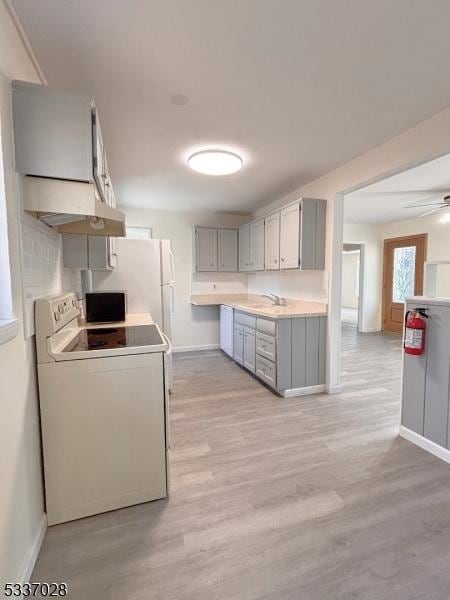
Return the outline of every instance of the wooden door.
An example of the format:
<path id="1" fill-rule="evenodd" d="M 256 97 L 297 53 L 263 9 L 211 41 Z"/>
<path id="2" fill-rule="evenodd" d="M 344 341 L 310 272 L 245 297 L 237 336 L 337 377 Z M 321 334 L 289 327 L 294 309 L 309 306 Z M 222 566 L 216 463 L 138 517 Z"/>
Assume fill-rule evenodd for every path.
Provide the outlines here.
<path id="1" fill-rule="evenodd" d="M 300 222 L 300 209 L 298 202 L 281 210 L 280 215 L 280 269 L 297 269 L 299 265 Z"/>
<path id="2" fill-rule="evenodd" d="M 423 294 L 424 264 L 426 259 L 427 239 L 427 234 L 419 234 L 399 238 L 387 239 L 384 242 L 383 283 L 383 330 L 401 333 L 403 329 L 404 311 L 404 300 L 409 297 Z"/>
<path id="3" fill-rule="evenodd" d="M 265 218 L 265 270 L 279 270 L 280 234 L 280 214 L 277 212 Z"/>
<path id="4" fill-rule="evenodd" d="M 248 271 L 250 268 L 250 229 L 249 225 L 245 225 L 239 229 L 239 271 Z"/>
<path id="5" fill-rule="evenodd" d="M 217 229 L 215 228 L 198 227 L 196 230 L 196 271 L 204 272 L 217 271 Z"/>
<path id="6" fill-rule="evenodd" d="M 264 221 L 263 219 L 250 225 L 250 271 L 264 270 Z"/>
<path id="7" fill-rule="evenodd" d="M 238 232 L 234 229 L 218 229 L 218 271 L 237 271 L 238 249 Z"/>

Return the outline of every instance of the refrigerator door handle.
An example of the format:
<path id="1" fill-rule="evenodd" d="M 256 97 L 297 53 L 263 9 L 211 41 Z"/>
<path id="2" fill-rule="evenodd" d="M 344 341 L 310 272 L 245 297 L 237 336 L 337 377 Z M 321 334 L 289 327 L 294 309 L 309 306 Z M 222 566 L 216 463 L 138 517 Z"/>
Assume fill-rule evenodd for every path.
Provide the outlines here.
<path id="1" fill-rule="evenodd" d="M 171 342 L 167 335 L 163 332 L 161 330 L 161 334 L 164 340 L 168 346 L 168 350 L 165 352 L 166 356 L 170 356 L 171 355 L 173 351 L 173 347 Z"/>
<path id="2" fill-rule="evenodd" d="M 171 284 L 170 287 L 171 293 L 170 291 L 171 297 L 171 302 L 170 313 L 172 317 L 174 315 L 175 303 L 174 288 L 174 284 Z"/>
<path id="3" fill-rule="evenodd" d="M 174 256 L 171 250 L 169 250 L 169 254 L 171 267 L 171 281 L 173 282 L 175 278 L 174 267 Z"/>

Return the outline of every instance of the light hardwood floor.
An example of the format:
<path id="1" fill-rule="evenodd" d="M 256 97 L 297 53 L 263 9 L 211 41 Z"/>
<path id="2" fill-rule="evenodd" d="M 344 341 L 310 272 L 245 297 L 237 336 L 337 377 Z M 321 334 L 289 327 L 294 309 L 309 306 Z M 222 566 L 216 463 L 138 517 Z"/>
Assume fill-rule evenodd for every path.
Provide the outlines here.
<path id="1" fill-rule="evenodd" d="M 338 395 L 321 395 L 291 399 L 279 399 L 219 351 L 179 355 L 175 359 L 175 392 L 171 404 L 172 439 L 171 500 L 145 504 L 50 528 L 33 575 L 33 581 L 68 581 L 71 600 L 444 600 L 450 599 L 450 466 L 398 437 L 401 348 L 399 337 L 393 334 L 357 334 L 353 327 L 344 325 L 343 392 Z"/>

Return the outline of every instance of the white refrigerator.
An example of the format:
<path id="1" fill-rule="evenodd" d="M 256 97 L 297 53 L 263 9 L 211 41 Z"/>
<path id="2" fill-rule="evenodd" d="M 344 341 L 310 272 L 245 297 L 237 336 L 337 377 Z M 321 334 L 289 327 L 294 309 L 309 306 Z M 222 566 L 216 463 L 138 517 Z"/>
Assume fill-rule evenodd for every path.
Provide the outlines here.
<path id="1" fill-rule="evenodd" d="M 146 240 L 117 238 L 117 265 L 112 271 L 92 271 L 93 291 L 115 291 L 122 290 L 127 293 L 127 312 L 133 314 L 150 312 L 154 320 L 159 326 L 167 337 L 172 341 L 172 323 L 174 312 L 174 262 L 169 240 Z M 172 389 L 173 382 L 172 369 L 172 357 L 170 353 L 166 360 L 169 389 Z"/>

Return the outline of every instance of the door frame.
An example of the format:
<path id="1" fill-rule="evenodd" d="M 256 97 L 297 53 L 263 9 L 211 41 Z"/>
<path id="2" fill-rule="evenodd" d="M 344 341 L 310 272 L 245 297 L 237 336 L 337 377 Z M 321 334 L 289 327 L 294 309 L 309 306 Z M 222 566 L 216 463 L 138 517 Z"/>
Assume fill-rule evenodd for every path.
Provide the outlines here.
<path id="1" fill-rule="evenodd" d="M 327 343 L 327 393 L 338 393 L 341 389 L 341 323 L 342 269 L 342 245 L 344 241 L 344 201 L 347 194 L 361 189 L 369 185 L 423 164 L 450 153 L 450 147 L 447 130 L 440 128 L 445 133 L 437 141 L 434 146 L 430 143 L 424 142 L 421 148 L 413 148 L 414 152 L 408 153 L 397 162 L 390 157 L 380 165 L 377 173 L 370 176 L 371 169 L 361 169 L 361 176 L 352 180 L 351 174 L 346 174 L 349 180 L 347 187 L 342 181 L 342 187 L 336 184 L 337 191 L 333 190 L 334 184 L 330 184 L 331 189 L 329 195 L 333 200 L 331 205 L 332 213 L 327 215 L 327 227 L 329 222 L 332 232 L 327 257 L 331 255 L 329 275 L 329 302 L 328 313 L 329 321 Z M 327 197 L 327 184 L 324 185 L 323 197 Z M 394 156 L 398 157 L 398 148 Z"/>
<path id="2" fill-rule="evenodd" d="M 424 267 L 427 257 L 428 235 L 426 232 L 421 234 L 414 234 L 391 238 L 387 238 L 383 240 L 383 255 L 382 278 L 381 284 L 382 290 L 382 302 L 381 325 L 381 330 L 385 332 L 386 318 L 386 305 L 387 301 L 386 294 L 385 278 L 387 273 L 387 260 L 388 244 L 391 242 L 400 242 L 406 240 L 423 240 L 424 244 Z M 422 295 L 423 293 L 425 278 L 425 268 L 422 277 L 422 289 L 416 292 L 415 289 L 415 295 Z"/>

